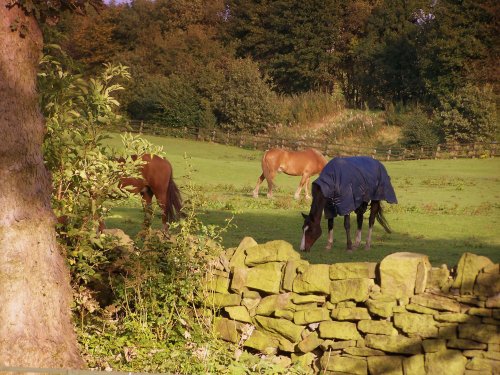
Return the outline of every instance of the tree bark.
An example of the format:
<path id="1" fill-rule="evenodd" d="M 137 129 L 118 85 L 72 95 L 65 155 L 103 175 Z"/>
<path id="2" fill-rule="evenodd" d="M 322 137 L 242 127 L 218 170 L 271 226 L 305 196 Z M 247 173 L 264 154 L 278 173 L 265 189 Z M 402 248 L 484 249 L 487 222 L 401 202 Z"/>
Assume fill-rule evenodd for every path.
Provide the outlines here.
<path id="1" fill-rule="evenodd" d="M 0 366 L 81 368 L 84 364 L 79 353 L 70 311 L 71 293 L 68 268 L 56 242 L 53 211 L 50 206 L 51 182 L 43 162 L 42 147 L 44 132 L 44 121 L 39 107 L 36 86 L 37 65 L 41 55 L 43 42 L 41 32 L 34 17 L 26 15 L 18 6 L 7 8 L 8 0 L 0 0 Z M 11 26 L 17 24 L 17 30 L 13 32 Z"/>

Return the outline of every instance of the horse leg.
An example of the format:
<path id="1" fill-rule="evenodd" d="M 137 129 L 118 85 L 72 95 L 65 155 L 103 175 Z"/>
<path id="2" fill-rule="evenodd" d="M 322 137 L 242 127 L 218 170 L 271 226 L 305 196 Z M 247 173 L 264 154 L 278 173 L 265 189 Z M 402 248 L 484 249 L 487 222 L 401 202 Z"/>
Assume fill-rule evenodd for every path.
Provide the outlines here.
<path id="1" fill-rule="evenodd" d="M 327 250 L 329 250 L 332 248 L 333 244 L 333 234 L 334 220 L 335 219 L 331 218 L 329 219 L 328 220 L 328 241 L 326 247 Z"/>
<path id="2" fill-rule="evenodd" d="M 273 191 L 272 193 L 273 185 L 273 180 L 275 176 L 275 173 L 270 173 L 266 176 L 264 177 L 266 178 L 268 185 L 268 191 L 267 196 L 268 198 L 272 198 L 273 196 Z"/>
<path id="3" fill-rule="evenodd" d="M 358 248 L 361 242 L 362 232 L 363 216 L 366 211 L 368 205 L 367 202 L 363 202 L 361 206 L 356 209 L 355 212 L 357 216 L 357 231 L 354 248 Z"/>
<path id="4" fill-rule="evenodd" d="M 365 246 L 365 250 L 369 250 L 371 246 L 371 243 L 372 231 L 377 214 L 379 212 L 380 208 L 380 202 L 378 201 L 372 201 L 371 203 L 369 221 L 369 228 L 366 242 Z"/>
<path id="5" fill-rule="evenodd" d="M 361 242 L 362 232 L 363 214 L 358 213 L 356 214 L 357 220 L 357 229 L 355 241 L 354 246 L 354 248 L 358 248 Z"/>
<path id="6" fill-rule="evenodd" d="M 162 219 L 163 229 L 164 231 L 168 231 L 168 220 L 166 211 L 167 203 L 167 196 L 166 191 L 161 191 L 161 195 L 160 193 L 155 194 L 156 199 L 162 213 Z"/>
<path id="7" fill-rule="evenodd" d="M 140 192 L 141 195 L 143 199 L 144 216 L 144 220 L 143 224 L 144 228 L 145 229 L 149 228 L 151 225 L 153 213 L 152 202 L 153 194 L 149 186 L 145 186 Z"/>
<path id="8" fill-rule="evenodd" d="M 253 191 L 253 196 L 254 198 L 258 198 L 259 189 L 261 184 L 264 181 L 265 177 L 263 172 L 260 177 L 258 179 L 257 184 L 254 190 Z"/>
<path id="9" fill-rule="evenodd" d="M 305 196 L 306 200 L 310 200 L 311 198 L 310 194 L 309 193 L 310 177 L 309 175 L 305 183 Z"/>
<path id="10" fill-rule="evenodd" d="M 301 191 L 305 184 L 308 180 L 308 176 L 304 175 L 302 175 L 301 180 L 297 189 L 294 195 L 294 197 L 297 201 L 300 197 L 300 195 Z M 306 196 L 307 194 L 307 187 L 306 189 Z"/>
<path id="11" fill-rule="evenodd" d="M 344 227 L 346 232 L 347 244 L 347 249 L 349 252 L 352 251 L 352 243 L 350 233 L 350 216 L 349 214 L 344 216 Z"/>

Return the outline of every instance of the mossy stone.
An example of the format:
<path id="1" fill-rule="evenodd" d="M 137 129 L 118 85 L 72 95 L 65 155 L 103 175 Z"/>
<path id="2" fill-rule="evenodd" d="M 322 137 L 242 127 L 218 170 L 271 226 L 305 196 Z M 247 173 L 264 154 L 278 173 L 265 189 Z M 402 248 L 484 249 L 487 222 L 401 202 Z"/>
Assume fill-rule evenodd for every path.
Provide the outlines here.
<path id="1" fill-rule="evenodd" d="M 344 308 L 337 308 L 332 311 L 331 317 L 336 320 L 366 320 L 371 318 L 369 314 L 367 309 L 363 307 L 348 307 Z"/>
<path id="2" fill-rule="evenodd" d="M 337 280 L 357 278 L 368 278 L 375 279 L 375 270 L 378 263 L 370 262 L 348 262 L 346 263 L 335 263 L 330 266 L 330 278 L 333 280 Z"/>
<path id="3" fill-rule="evenodd" d="M 425 355 L 419 354 L 417 354 L 403 359 L 403 371 L 404 375 L 426 375 L 424 356 Z"/>
<path id="4" fill-rule="evenodd" d="M 259 265 L 248 269 L 247 274 L 246 287 L 252 289 L 274 294 L 278 294 L 280 290 L 281 281 L 282 277 L 281 271 L 283 266 L 283 263 L 272 262 Z"/>
<path id="5" fill-rule="evenodd" d="M 399 356 L 373 356 L 367 358 L 367 362 L 370 375 L 403 375 L 403 357 Z"/>
<path id="6" fill-rule="evenodd" d="M 457 275 L 452 286 L 452 287 L 456 289 L 460 289 L 460 294 L 473 294 L 474 288 L 474 284 L 480 270 L 488 266 L 494 265 L 493 263 L 488 257 L 480 256 L 467 252 L 461 255 L 457 268 Z"/>
<path id="7" fill-rule="evenodd" d="M 257 350 L 266 355 L 276 354 L 278 349 L 279 341 L 278 339 L 267 333 L 263 332 L 259 330 L 254 330 L 251 335 L 244 343 L 244 347 L 252 348 Z"/>
<path id="8" fill-rule="evenodd" d="M 411 303 L 422 306 L 441 311 L 460 312 L 460 304 L 456 301 L 452 299 L 447 297 L 430 294 L 422 294 L 411 297 Z"/>
<path id="9" fill-rule="evenodd" d="M 292 293 L 281 293 L 283 294 L 278 294 L 267 296 L 261 299 L 259 304 L 256 310 L 256 315 L 268 316 L 272 315 L 276 310 L 286 309 L 290 304 L 291 297 Z"/>
<path id="10" fill-rule="evenodd" d="M 305 353 L 311 352 L 312 351 L 321 345 L 323 341 L 323 339 L 319 338 L 318 334 L 317 332 L 313 332 L 310 334 L 299 343 L 298 342 L 297 348 L 300 352 Z"/>
<path id="11" fill-rule="evenodd" d="M 241 296 L 236 294 L 229 294 L 211 293 L 208 298 L 208 304 L 212 306 L 221 308 L 223 307 L 232 306 L 236 306 L 240 305 L 241 301 Z"/>
<path id="12" fill-rule="evenodd" d="M 246 255 L 245 253 L 246 249 L 253 247 L 259 244 L 251 237 L 244 237 L 234 252 L 229 262 L 230 270 L 234 267 L 245 267 L 245 261 Z"/>
<path id="13" fill-rule="evenodd" d="M 370 299 L 365 303 L 371 313 L 377 315 L 384 318 L 390 318 L 393 314 L 393 308 L 395 308 L 397 304 L 396 300 L 389 301 L 383 300 L 378 300 Z"/>
<path id="14" fill-rule="evenodd" d="M 454 350 L 447 350 L 434 353 L 425 353 L 425 366 L 426 374 L 431 375 L 456 374 L 464 374 L 467 361 L 466 357 L 464 357 L 460 351 Z"/>
<path id="15" fill-rule="evenodd" d="M 420 354 L 422 350 L 422 344 L 421 339 L 417 338 L 409 338 L 401 335 L 395 336 L 368 334 L 365 337 L 365 342 L 366 346 L 375 349 L 377 349 L 392 353 L 409 354 Z"/>
<path id="16" fill-rule="evenodd" d="M 394 325 L 399 328 L 404 332 L 410 335 L 417 335 L 423 337 L 438 337 L 438 328 L 432 316 L 427 314 L 403 313 L 394 314 Z"/>
<path id="17" fill-rule="evenodd" d="M 277 319 L 260 316 L 256 315 L 255 319 L 259 326 L 268 331 L 279 334 L 292 342 L 296 343 L 301 341 L 301 335 L 304 329 L 304 327 L 295 324 L 285 319 Z"/>
<path id="18" fill-rule="evenodd" d="M 288 260 L 286 263 L 283 276 L 282 286 L 283 290 L 288 291 L 293 291 L 293 283 L 295 279 L 298 274 L 297 272 L 298 268 L 308 267 L 309 263 L 305 260 L 298 259 L 296 260 Z"/>
<path id="19" fill-rule="evenodd" d="M 228 314 L 230 318 L 236 321 L 248 323 L 252 323 L 252 321 L 249 313 L 246 307 L 244 306 L 229 306 L 224 308 L 225 310 Z"/>
<path id="20" fill-rule="evenodd" d="M 274 240 L 263 244 L 250 247 L 245 250 L 246 255 L 245 262 L 245 266 L 255 266 L 261 264 L 272 262 L 286 262 L 290 260 L 300 260 L 300 254 L 294 250 L 291 244 L 282 240 Z"/>
<path id="21" fill-rule="evenodd" d="M 315 308 L 313 309 L 297 311 L 294 314 L 294 320 L 295 324 L 302 325 L 306 325 L 312 323 L 330 320 L 329 314 L 329 310 L 322 308 Z"/>
<path id="22" fill-rule="evenodd" d="M 362 320 L 358 322 L 358 329 L 363 332 L 366 333 L 379 334 L 383 335 L 396 336 L 398 335 L 398 331 L 396 330 L 391 322 L 383 320 L 378 321 L 370 320 Z"/>
<path id="23" fill-rule="evenodd" d="M 238 335 L 236 323 L 232 320 L 226 318 L 216 317 L 214 321 L 214 327 L 215 331 L 221 339 L 234 343 L 237 343 L 239 340 L 239 335 Z"/>
<path id="24" fill-rule="evenodd" d="M 373 280 L 365 278 L 355 279 L 335 280 L 331 282 L 330 303 L 337 303 L 342 301 L 353 300 L 357 302 L 365 302 L 368 298 L 370 285 L 373 285 Z"/>
<path id="25" fill-rule="evenodd" d="M 314 264 L 306 267 L 303 271 L 298 274 L 293 282 L 293 292 L 305 294 L 309 293 L 330 294 L 330 289 L 329 266 L 322 264 Z"/>
<path id="26" fill-rule="evenodd" d="M 346 356 L 332 356 L 328 354 L 330 353 L 326 353 L 321 357 L 320 364 L 321 368 L 325 373 L 328 371 L 332 372 L 335 374 L 344 374 L 367 375 L 368 373 L 367 361 L 363 358 L 358 358 Z"/>
<path id="27" fill-rule="evenodd" d="M 321 338 L 331 339 L 348 340 L 355 340 L 362 339 L 356 327 L 356 323 L 347 322 L 343 322 L 325 321 L 320 323 L 319 328 L 319 333 Z"/>
<path id="28" fill-rule="evenodd" d="M 399 252 L 388 255 L 381 261 L 380 266 L 381 287 L 382 293 L 394 296 L 395 298 L 410 297 L 417 293 L 423 292 L 426 286 L 428 273 L 432 267 L 427 256 L 423 254 L 404 252 Z"/>
<path id="29" fill-rule="evenodd" d="M 460 324 L 458 328 L 459 332 L 458 337 L 464 339 L 468 339 L 483 343 L 492 344 L 500 344 L 500 326 L 496 325 L 478 324 Z"/>

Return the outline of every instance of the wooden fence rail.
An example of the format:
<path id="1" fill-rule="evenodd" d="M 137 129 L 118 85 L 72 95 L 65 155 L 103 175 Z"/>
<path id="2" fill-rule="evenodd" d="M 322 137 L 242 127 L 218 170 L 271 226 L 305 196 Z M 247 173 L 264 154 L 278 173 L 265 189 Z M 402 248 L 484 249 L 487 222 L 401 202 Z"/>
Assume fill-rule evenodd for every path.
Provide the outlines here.
<path id="1" fill-rule="evenodd" d="M 423 147 L 412 149 L 397 147 L 383 147 L 351 146 L 333 142 L 326 138 L 302 138 L 278 137 L 266 135 L 256 135 L 245 133 L 233 133 L 210 129 L 176 128 L 168 128 L 154 123 L 133 121 L 125 129 L 132 132 L 154 135 L 176 137 L 235 146 L 248 149 L 265 150 L 272 148 L 284 148 L 294 150 L 299 150 L 310 147 L 318 149 L 327 157 L 368 155 L 379 160 L 387 161 L 402 160 L 435 159 L 478 158 L 490 158 L 499 156 L 498 143 L 490 142 L 467 144 L 441 144 L 436 147 Z"/>

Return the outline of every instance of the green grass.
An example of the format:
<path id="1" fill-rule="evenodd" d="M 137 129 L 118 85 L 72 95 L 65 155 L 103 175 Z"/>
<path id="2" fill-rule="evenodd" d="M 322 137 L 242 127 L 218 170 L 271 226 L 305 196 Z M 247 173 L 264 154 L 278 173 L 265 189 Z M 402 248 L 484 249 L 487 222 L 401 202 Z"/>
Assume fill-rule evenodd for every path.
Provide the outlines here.
<path id="1" fill-rule="evenodd" d="M 345 250 L 345 236 L 342 219 L 336 219 L 334 233 L 335 241 L 333 249 L 329 251 L 324 250 L 326 242 L 326 222 L 323 223 L 324 233 L 309 253 L 303 253 L 302 257 L 313 263 L 328 263 L 352 261 L 380 261 L 388 254 L 399 251 L 419 252 L 428 255 L 433 265 L 447 264 L 451 266 L 456 264 L 461 254 L 467 251 L 486 256 L 496 262 L 500 262 L 500 159 L 462 159 L 458 160 L 428 160 L 385 163 L 392 180 L 399 201 L 398 205 L 384 205 L 385 213 L 394 233 L 389 235 L 384 232 L 379 225 L 375 224 L 372 248 L 369 252 L 361 249 L 348 254 Z M 243 237 L 250 236 L 260 243 L 271 240 L 282 239 L 292 243 L 297 250 L 300 242 L 302 221 L 300 213 L 309 211 L 310 202 L 304 200 L 294 201 L 293 195 L 300 178 L 280 175 L 275 179 L 278 186 L 273 200 L 266 199 L 267 185 L 263 183 L 259 200 L 252 198 L 251 193 L 261 172 L 260 163 L 262 152 L 206 143 L 171 138 L 151 137 L 147 136 L 148 140 L 163 147 L 174 168 L 174 178 L 182 192 L 189 169 L 187 163 L 192 166 L 191 179 L 205 196 L 206 205 L 200 209 L 200 217 L 205 224 L 224 226 L 227 220 L 232 218 L 232 225 L 223 236 L 223 242 L 226 247 L 237 246 Z M 107 223 L 108 227 L 120 227 L 131 235 L 137 235 L 143 219 L 140 200 L 135 198 L 113 208 Z M 110 142 L 118 146 L 120 142 L 116 135 Z M 352 214 L 351 228 L 355 226 L 355 218 Z M 160 219 L 155 219 L 155 226 L 160 226 Z M 362 236 L 366 235 L 367 219 Z"/>

